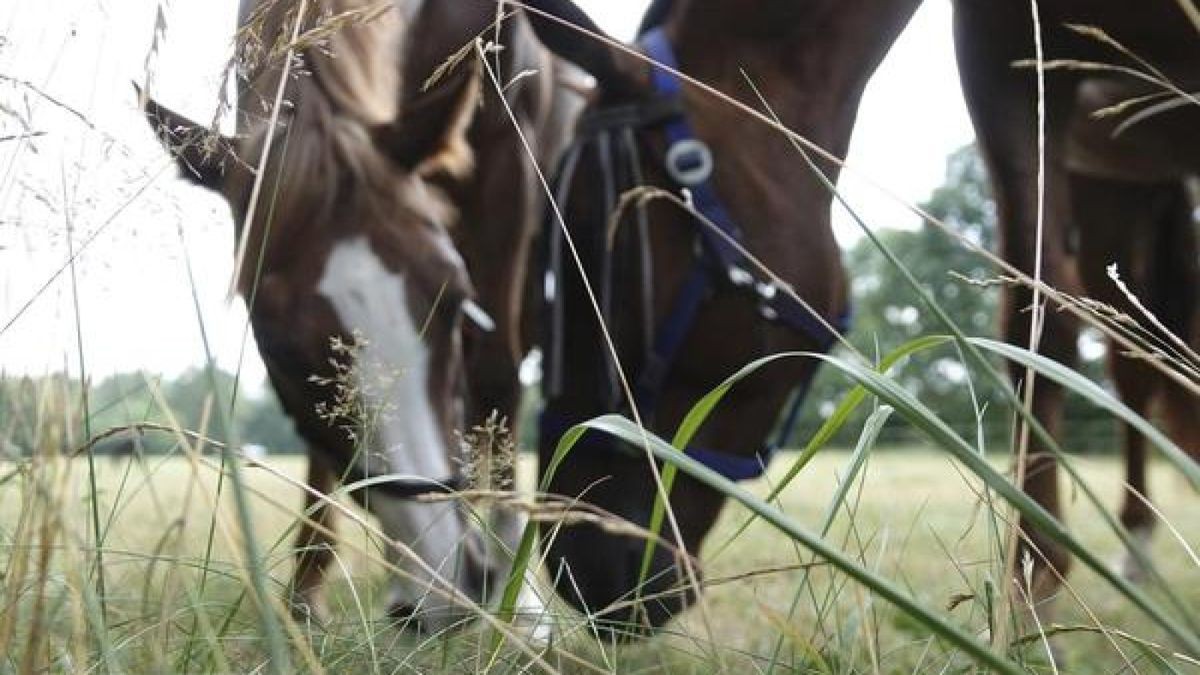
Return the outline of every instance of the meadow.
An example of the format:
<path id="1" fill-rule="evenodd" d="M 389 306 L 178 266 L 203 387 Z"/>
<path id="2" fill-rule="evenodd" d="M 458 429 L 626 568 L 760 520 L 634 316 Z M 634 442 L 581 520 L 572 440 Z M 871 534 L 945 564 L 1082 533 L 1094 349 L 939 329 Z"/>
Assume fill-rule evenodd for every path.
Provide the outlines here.
<path id="1" fill-rule="evenodd" d="M 704 575 L 701 600 L 651 638 L 618 643 L 555 596 L 531 528 L 513 557 L 533 574 L 547 613 L 511 619 L 512 603 L 466 608 L 469 619 L 452 631 L 421 635 L 386 615 L 389 569 L 375 521 L 338 489 L 339 536 L 328 622 L 295 613 L 286 602 L 302 508 L 305 459 L 281 453 L 250 461 L 211 440 L 297 451 L 304 449 L 265 383 L 242 304 L 229 305 L 229 209 L 214 197 L 183 192 L 168 159 L 137 117 L 143 101 L 107 96 L 103 115 L 83 115 L 92 105 L 42 90 L 54 70 L 96 74 L 84 88 L 73 74 L 63 91 L 114 91 L 139 71 L 171 98 L 188 89 L 211 112 L 217 89 L 196 87 L 177 62 L 156 63 L 166 31 L 161 5 L 124 1 L 35 15 L 47 34 L 64 35 L 59 57 L 47 60 L 42 39 L 21 41 L 19 56 L 38 66 L 0 74 L 4 100 L 34 100 L 27 114 L 0 100 L 2 141 L 8 169 L 0 178 L 0 338 L 0 598 L 0 673 L 204 673 L 818 673 L 827 675 L 926 673 L 1200 673 L 1200 467 L 1146 421 L 1116 402 L 1103 374 L 1104 332 L 1125 336 L 1196 390 L 1196 355 L 1161 347 L 1136 325 L 1147 319 L 1046 289 L 1056 308 L 1076 312 L 1087 324 L 1080 366 L 1069 368 L 994 340 L 1001 286 L 1019 285 L 976 249 L 997 249 L 996 211 L 978 152 L 967 146 L 950 157 L 945 184 L 920 206 L 930 223 L 914 230 L 855 219 L 863 228 L 844 254 L 856 317 L 845 348 L 828 355 L 792 444 L 762 480 L 736 485 L 707 473 L 657 437 L 645 444 L 669 474 L 688 473 L 731 498 L 700 552 Z M 1063 478 L 1067 532 L 1049 534 L 1078 557 L 1054 606 L 1032 613 L 1008 572 L 1017 515 L 1047 518 L 1013 483 L 1011 450 L 1023 426 L 1035 427 L 1003 371 L 1013 363 L 1068 389 L 1066 426 L 1041 446 L 1089 452 L 1063 461 L 1078 475 Z M 1118 431 L 1123 420 L 1150 438 L 1152 495 L 1161 515 L 1148 580 L 1134 587 L 1109 572 L 1124 550 L 1113 516 L 1124 486 Z M 450 494 L 478 511 L 507 507 L 538 516 L 543 539 L 582 515 L 552 512 L 534 497 L 537 467 L 528 453 L 518 461 L 518 495 Z M 113 457 L 93 441 L 129 422 L 156 425 L 147 453 Z M 152 8 L 158 13 L 150 45 L 113 47 L 124 23 L 141 26 Z M 175 61 L 195 59 L 202 21 L 180 21 Z M 675 447 L 720 405 L 720 387 L 683 420 Z M 632 420 L 608 415 L 588 422 L 643 446 Z M 629 536 L 647 536 L 629 523 L 602 523 Z M 0 35 L 0 57 L 18 43 Z M 771 356 L 733 377 L 771 366 Z M 184 359 L 194 369 L 167 377 Z M 527 421 L 523 445 L 535 443 Z"/>
<path id="2" fill-rule="evenodd" d="M 218 472 L 213 456 L 195 460 L 179 456 L 96 460 L 94 473 L 103 544 L 92 547 L 91 477 L 86 459 L 51 461 L 31 471 L 6 462 L 0 500 L 0 567 L 6 570 L 0 631 L 0 671 L 254 672 L 268 659 L 261 622 L 247 597 L 240 534 L 228 482 L 218 497 Z M 584 618 L 552 603 L 555 637 L 548 643 L 530 643 L 530 654 L 507 644 L 494 653 L 492 628 L 478 620 L 453 635 L 418 636 L 398 628 L 384 616 L 379 542 L 343 516 L 331 624 L 287 623 L 294 666 L 306 672 L 526 672 L 536 654 L 545 670 L 563 672 L 770 672 L 883 673 L 971 671 L 970 661 L 882 599 L 830 569 L 761 520 L 741 531 L 748 511 L 731 504 L 704 549 L 705 600 L 651 641 L 615 645 L 596 640 Z M 874 450 L 846 493 L 838 488 L 856 455 L 835 449 L 818 454 L 782 494 L 778 505 L 790 518 L 816 530 L 839 494 L 843 494 L 827 540 L 878 574 L 896 581 L 922 603 L 978 635 L 987 632 L 986 599 L 1000 577 L 978 480 L 940 452 L 925 448 Z M 1036 632 L 1015 653 L 1033 673 L 1200 672 L 1196 664 L 1170 655 L 1169 641 L 1093 574 L 1078 568 L 1070 581 L 1072 598 L 1060 600 L 1050 627 L 1057 660 L 1052 665 Z M 292 562 L 291 530 L 301 512 L 301 492 L 291 481 L 303 477 L 303 459 L 272 456 L 262 468 L 242 468 L 272 596 L 281 596 Z M 1163 513 L 1193 550 L 1200 542 L 1195 500 L 1178 474 L 1159 464 L 1151 471 Z M 1200 607 L 1200 570 L 1163 527 L 1153 552 L 1179 601 Z M 1067 519 L 1082 543 L 1113 559 L 1122 547 L 1082 500 L 1070 498 Z M 1089 484 L 1111 504 L 1119 497 L 1121 466 L 1112 457 L 1075 460 Z M 748 487 L 763 497 L 797 456 L 790 452 L 777 460 L 768 476 Z M 518 471 L 524 489 L 531 487 L 535 467 L 528 457 Z M 100 564 L 106 586 L 103 602 L 95 591 Z M 997 455 L 992 463 L 1003 469 L 1008 456 Z"/>

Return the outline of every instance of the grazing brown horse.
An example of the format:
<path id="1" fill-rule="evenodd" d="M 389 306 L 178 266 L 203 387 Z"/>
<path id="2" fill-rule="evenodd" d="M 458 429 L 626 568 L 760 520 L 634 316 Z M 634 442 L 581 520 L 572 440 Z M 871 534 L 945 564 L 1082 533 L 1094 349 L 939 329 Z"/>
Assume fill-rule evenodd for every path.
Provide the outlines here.
<path id="1" fill-rule="evenodd" d="M 242 55 L 249 73 L 239 92 L 238 137 L 216 139 L 216 152 L 206 152 L 196 143 L 203 129 L 152 102 L 146 111 L 159 134 L 176 155 L 187 179 L 225 195 L 239 228 L 246 217 L 257 161 L 268 138 L 274 140 L 262 175 L 262 199 L 251 222 L 247 259 L 237 285 L 247 300 L 258 347 L 282 403 L 309 444 L 309 485 L 326 494 L 337 481 L 394 473 L 414 477 L 382 483 L 356 495 L 380 518 L 385 534 L 413 551 L 420 563 L 389 547 L 388 558 L 410 574 L 394 583 L 390 603 L 393 613 L 406 616 L 420 611 L 420 626 L 438 629 L 460 616 L 458 603 L 428 589 L 436 584 L 478 602 L 497 586 L 509 563 L 453 503 L 415 503 L 412 496 L 459 487 L 460 444 L 454 433 L 464 425 L 464 401 L 473 419 L 493 407 L 510 416 L 515 406 L 517 341 L 524 248 L 538 208 L 523 155 L 515 154 L 513 126 L 499 127 L 495 104 L 491 120 L 476 120 L 482 90 L 479 68 L 459 67 L 427 90 L 422 85 L 438 65 L 488 27 L 495 8 L 439 2 L 409 2 L 390 7 L 362 0 L 332 0 L 311 4 L 275 128 L 270 123 L 284 62 L 281 56 L 296 21 L 296 4 L 263 0 L 242 6 Z M 308 498 L 317 527 L 302 526 L 293 588 L 298 600 L 316 614 L 323 612 L 321 581 L 332 558 L 331 513 L 327 505 Z M 562 134 L 564 107 L 545 71 L 510 93 L 518 118 L 550 139 Z M 508 22 L 498 35 L 509 41 L 500 61 L 509 75 L 534 67 L 553 70 L 524 23 Z M 477 259 L 471 271 L 488 284 L 479 297 L 498 311 L 500 331 L 464 330 L 464 322 L 491 323 L 475 302 L 467 265 L 455 245 L 455 233 L 472 254 L 486 237 L 510 242 Z M 514 350 L 499 376 L 466 363 L 463 332 L 479 352 Z M 509 516 L 495 528 L 510 547 L 521 524 Z M 491 212 L 480 208 L 491 189 L 508 191 Z M 474 178 L 465 173 L 478 162 Z"/>
<path id="2" fill-rule="evenodd" d="M 1077 294 L 1081 290 L 1141 318 L 1105 275 L 1105 266 L 1114 261 L 1141 299 L 1178 336 L 1196 345 L 1197 272 L 1195 234 L 1183 178 L 1200 168 L 1200 110 L 1190 103 L 1133 125 L 1115 137 L 1113 122 L 1097 122 L 1086 113 L 1148 91 L 1146 84 L 1126 75 L 1058 68 L 1045 74 L 1046 150 L 1044 237 L 1041 248 L 1043 279 L 1052 286 Z M 985 0 L 960 0 L 954 4 L 957 50 L 965 94 L 991 176 L 999 209 L 1004 257 L 1023 271 L 1033 273 L 1037 254 L 1037 81 L 1034 70 L 1013 63 L 1035 57 L 1030 4 Z M 1097 26 L 1185 90 L 1193 91 L 1200 58 L 1200 38 L 1176 1 L 1164 0 L 1130 3 L 1119 0 L 1042 0 L 1038 4 L 1046 57 L 1144 67 L 1099 40 L 1071 29 L 1067 24 Z M 1146 365 L 1113 355 L 1113 372 L 1122 397 L 1141 413 L 1146 411 L 1153 396 L 1161 396 L 1175 440 L 1195 457 L 1200 454 L 1200 407 L 1196 395 L 1152 372 Z M 1025 468 L 1025 490 L 1055 515 L 1061 515 L 1057 466 L 1044 447 L 1034 441 Z M 1065 573 L 1069 562 L 1064 551 L 1034 529 L 1024 528 L 1037 552 L 1033 594 L 1040 601 L 1058 589 L 1057 573 Z M 1048 311 L 1039 350 L 1057 361 L 1072 362 L 1078 328 L 1066 312 Z M 1029 343 L 1032 293 L 1020 287 L 1010 292 L 1005 315 L 1007 339 L 1016 344 Z M 1062 410 L 1062 389 L 1044 380 L 1036 382 L 1033 412 L 1055 437 Z M 1131 488 L 1145 494 L 1145 441 L 1129 429 L 1126 440 Z M 1154 519 L 1140 499 L 1128 494 L 1120 520 L 1140 538 L 1146 538 Z"/>
<path id="3" fill-rule="evenodd" d="M 685 187 L 696 208 L 788 282 L 826 323 L 837 325 L 848 309 L 846 281 L 830 223 L 831 195 L 781 134 L 639 60 L 585 37 L 553 20 L 533 17 L 534 28 L 553 51 L 589 71 L 597 80 L 597 94 L 581 120 L 577 142 L 564 158 L 557 197 L 632 385 L 640 414 L 652 430 L 669 436 L 690 406 L 724 378 L 754 358 L 776 351 L 826 349 L 834 338 L 824 324 L 751 270 L 742 256 L 689 213 L 662 200 L 624 211 L 614 230 L 607 226 L 621 192 L 638 185 L 657 186 L 678 194 Z M 742 71 L 788 126 L 837 155 L 844 155 L 864 85 L 920 0 L 816 1 L 675 0 L 655 3 L 647 15 L 639 47 L 654 60 L 677 68 L 753 107 L 763 107 Z M 601 413 L 628 409 L 581 279 L 561 243 L 549 238 L 546 337 L 542 348 L 546 373 L 541 456 L 544 468 L 564 428 Z M 563 598 L 613 627 L 644 620 L 658 627 L 692 599 L 679 573 L 681 560 L 657 546 L 644 587 L 637 590 L 645 544 L 592 526 L 566 528 L 548 542 L 550 571 Z M 814 363 L 773 367 L 738 385 L 696 436 L 688 453 L 730 479 L 761 475 L 771 432 L 796 383 L 812 378 Z M 656 489 L 644 455 L 606 438 L 588 435 L 553 476 L 552 491 L 581 498 L 642 526 L 648 524 Z M 686 551 L 696 552 L 725 502 L 722 495 L 685 476 L 677 479 L 670 498 Z M 573 2 L 546 0 L 527 3 L 569 22 L 599 31 Z M 647 599 L 643 616 L 626 603 L 638 590 Z M 836 181 L 837 167 L 821 166 Z"/>

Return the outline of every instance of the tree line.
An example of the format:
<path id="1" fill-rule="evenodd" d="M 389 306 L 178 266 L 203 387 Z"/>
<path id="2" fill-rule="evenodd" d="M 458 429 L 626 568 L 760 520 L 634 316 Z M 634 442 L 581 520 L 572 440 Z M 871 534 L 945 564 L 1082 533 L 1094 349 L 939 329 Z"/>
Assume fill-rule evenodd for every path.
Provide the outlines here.
<path id="1" fill-rule="evenodd" d="M 0 454 L 27 454 L 35 450 L 68 452 L 82 446 L 86 436 L 104 435 L 111 429 L 144 423 L 197 432 L 218 441 L 227 442 L 232 435 L 240 445 L 260 445 L 274 452 L 302 452 L 305 447 L 269 387 L 261 387 L 261 392 L 249 393 L 233 374 L 216 368 L 211 374 L 204 368 L 192 368 L 173 378 L 140 372 L 113 374 L 85 388 L 78 379 L 55 374 L 38 377 L 0 377 Z M 175 448 L 178 440 L 171 433 L 155 432 L 140 434 L 116 434 L 94 445 L 99 454 L 122 454 L 135 451 L 164 452 Z M 233 426 L 233 435 L 224 427 L 227 418 Z"/>

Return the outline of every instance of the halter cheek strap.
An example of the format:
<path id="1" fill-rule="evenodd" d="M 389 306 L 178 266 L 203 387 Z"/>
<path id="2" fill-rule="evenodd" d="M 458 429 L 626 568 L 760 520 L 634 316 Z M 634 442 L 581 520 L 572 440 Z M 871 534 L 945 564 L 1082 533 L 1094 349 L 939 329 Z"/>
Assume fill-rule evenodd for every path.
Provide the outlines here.
<path id="1" fill-rule="evenodd" d="M 757 298 L 760 313 L 765 320 L 781 324 L 809 337 L 821 352 L 831 348 L 837 337 L 802 304 L 770 283 L 761 281 L 744 266 L 744 256 L 730 241 L 741 243 L 743 235 L 720 196 L 712 180 L 714 162 L 711 150 L 695 133 L 682 106 L 678 104 L 676 114 L 666 118 L 661 125 L 668 144 L 665 162 L 667 172 L 678 186 L 689 190 L 693 209 L 719 229 L 718 233 L 707 227 L 699 227 L 701 252 L 676 297 L 672 309 L 657 330 L 653 347 L 637 380 L 636 391 L 639 404 L 647 415 L 652 413 L 680 348 L 692 329 L 699 311 L 719 280 L 750 292 Z M 808 386 L 806 381 L 792 397 L 785 410 L 783 421 L 774 437 L 755 455 L 747 456 L 700 448 L 689 448 L 688 453 L 710 468 L 734 481 L 761 476 L 773 453 L 787 442 L 798 419 Z M 678 101 L 682 94 L 682 81 L 667 69 L 678 70 L 678 62 L 664 29 L 653 28 L 640 37 L 640 45 L 647 56 L 659 65 L 652 68 L 651 84 L 659 98 Z M 844 332 L 850 323 L 848 312 L 832 321 L 835 332 Z"/>
<path id="2" fill-rule="evenodd" d="M 694 209 L 713 222 L 721 231 L 735 241 L 741 241 L 742 233 L 717 193 L 711 179 L 715 164 L 710 147 L 696 136 L 683 108 L 679 105 L 677 113 L 667 118 L 662 125 L 667 141 L 665 164 L 666 171 L 678 185 L 689 190 Z M 678 63 L 665 32 L 660 28 L 655 28 L 641 37 L 640 43 L 643 50 L 650 59 L 664 67 L 652 67 L 652 85 L 657 95 L 668 100 L 679 100 L 682 95 L 682 82 L 668 68 L 678 71 Z M 699 228 L 709 253 L 727 274 L 740 267 L 742 255 L 726 241 L 707 228 Z"/>

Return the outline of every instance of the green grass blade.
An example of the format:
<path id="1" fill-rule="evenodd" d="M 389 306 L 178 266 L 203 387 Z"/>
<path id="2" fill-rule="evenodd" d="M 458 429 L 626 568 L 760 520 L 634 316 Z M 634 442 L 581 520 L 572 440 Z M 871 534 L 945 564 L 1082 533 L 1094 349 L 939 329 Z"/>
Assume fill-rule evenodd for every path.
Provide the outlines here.
<path id="1" fill-rule="evenodd" d="M 674 465 L 693 478 L 737 501 L 840 571 L 882 597 L 981 664 L 996 672 L 1015 675 L 1023 672 L 1013 663 L 990 651 L 988 647 L 958 627 L 922 606 L 889 580 L 872 572 L 825 542 L 821 537 L 807 530 L 773 506 L 679 451 L 658 437 L 642 431 L 634 423 L 619 415 L 607 415 L 583 423 L 578 426 L 602 431 L 632 444 L 642 444 L 644 437 L 648 442 L 648 450 L 660 461 Z"/>
<path id="2" fill-rule="evenodd" d="M 1039 374 L 1063 386 L 1133 427 L 1161 451 L 1164 457 L 1181 473 L 1187 478 L 1194 490 L 1200 491 L 1200 465 L 1170 439 L 1147 420 L 1140 416 L 1103 388 L 1083 375 L 1053 360 L 1025 349 L 1002 342 L 983 338 L 969 338 L 969 342 L 1012 361 L 1034 369 Z"/>
<path id="3" fill-rule="evenodd" d="M 502 621 L 511 623 L 516 614 L 516 606 L 521 588 L 534 553 L 538 537 L 538 526 L 533 518 L 526 523 L 509 576 L 506 582 L 497 613 L 497 618 Z M 559 439 L 553 456 L 543 472 L 539 488 L 539 492 L 546 492 L 557 470 L 575 445 L 587 430 L 577 426 L 571 428 Z M 495 660 L 505 636 L 499 631 L 493 631 L 491 650 L 491 659 Z"/>
<path id="4" fill-rule="evenodd" d="M 864 427 L 852 456 L 828 507 L 818 535 L 823 538 L 827 536 L 836 518 L 836 514 L 843 506 L 852 486 L 866 463 L 867 458 L 875 446 L 879 435 L 894 410 L 888 406 L 883 406 L 873 412 L 864 423 Z M 801 578 L 788 611 L 787 620 L 792 620 L 811 577 L 809 568 L 805 568 L 801 574 Z M 766 673 L 769 675 L 775 671 L 784 643 L 784 634 L 781 633 L 777 638 Z"/>
<path id="5" fill-rule="evenodd" d="M 853 413 L 866 397 L 867 391 L 863 386 L 855 386 L 843 399 L 832 414 L 819 428 L 793 463 L 784 477 L 771 488 L 767 501 L 775 501 L 782 492 L 843 427 Z M 943 336 L 925 336 L 907 342 L 886 355 L 877 368 L 877 372 L 886 373 L 906 358 L 920 352 L 945 344 L 950 339 Z M 758 517 L 752 513 L 714 553 L 714 557 L 724 552 Z M 791 358 L 801 358 L 792 353 Z M 735 377 L 742 376 L 740 371 Z"/>
<path id="6" fill-rule="evenodd" d="M 986 483 L 988 487 L 1016 508 L 1028 521 L 1094 571 L 1170 634 L 1193 656 L 1200 655 L 1200 634 L 1185 629 L 1171 618 L 1140 589 L 1135 587 L 1102 561 L 1090 550 L 1067 532 L 1063 525 L 1036 502 L 1000 474 L 970 445 L 942 420 L 896 382 L 862 366 L 822 354 L 811 355 L 837 368 L 893 407 L 915 427 L 925 432 L 931 440 L 951 454 Z"/>

